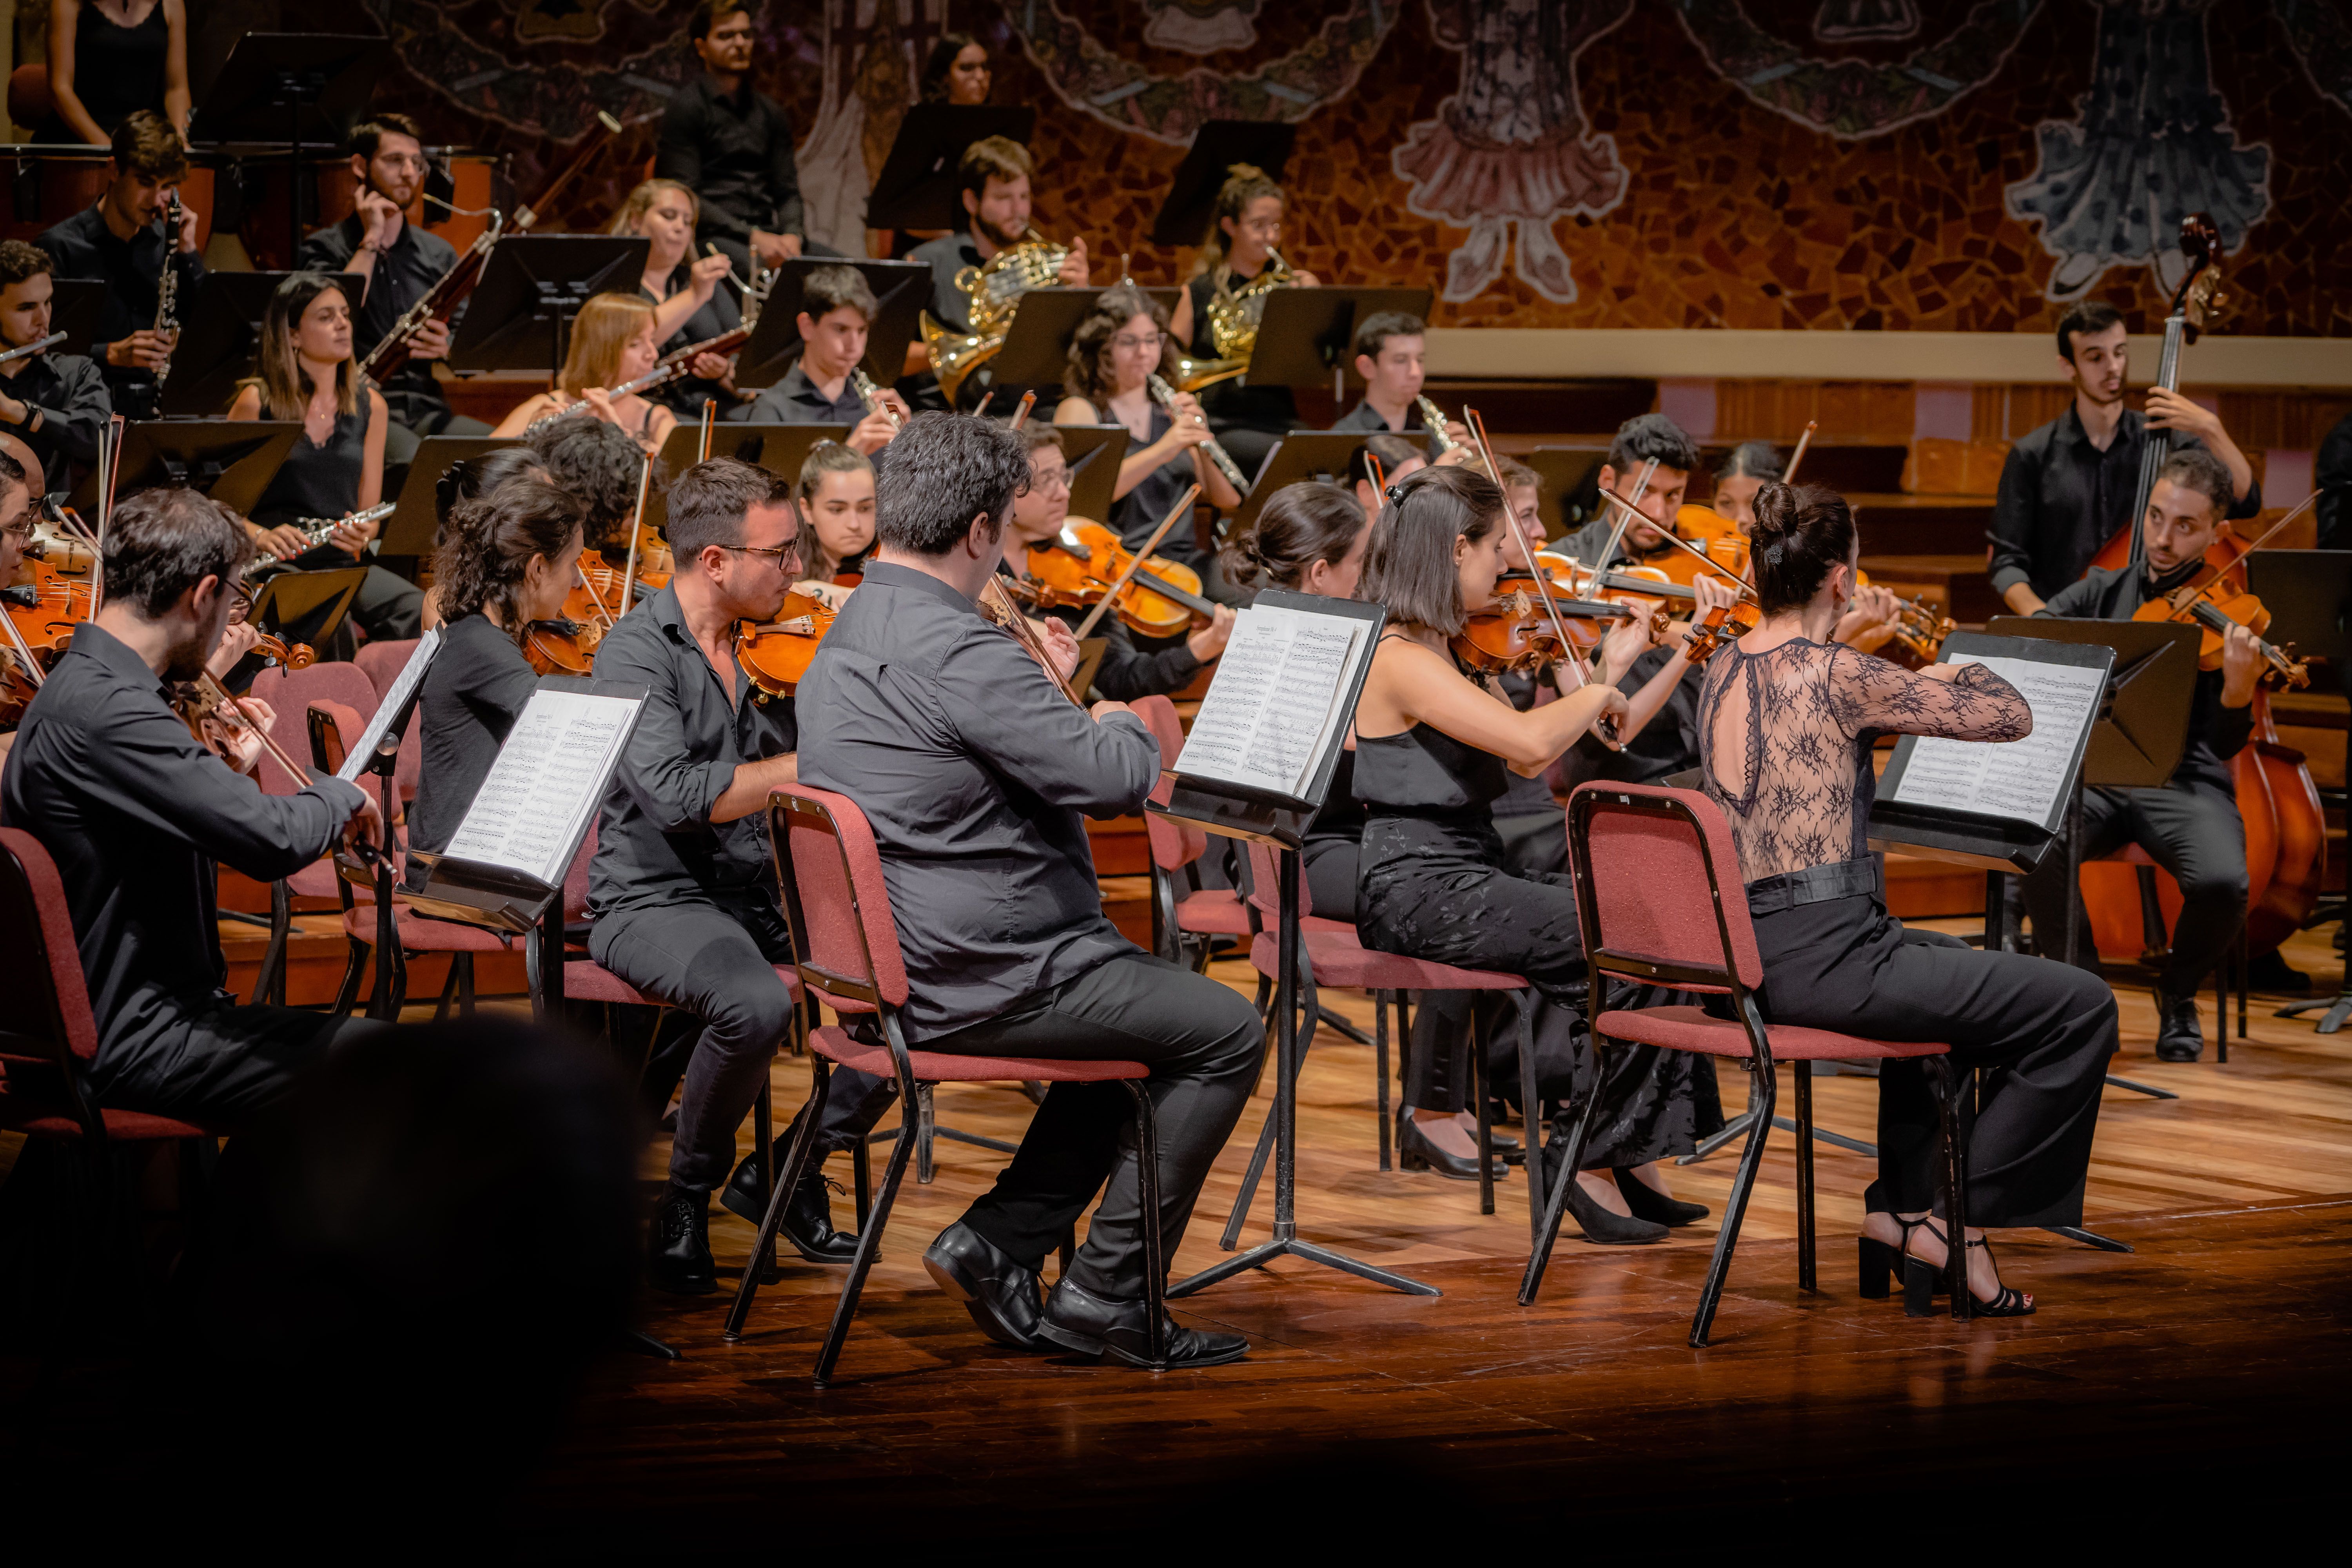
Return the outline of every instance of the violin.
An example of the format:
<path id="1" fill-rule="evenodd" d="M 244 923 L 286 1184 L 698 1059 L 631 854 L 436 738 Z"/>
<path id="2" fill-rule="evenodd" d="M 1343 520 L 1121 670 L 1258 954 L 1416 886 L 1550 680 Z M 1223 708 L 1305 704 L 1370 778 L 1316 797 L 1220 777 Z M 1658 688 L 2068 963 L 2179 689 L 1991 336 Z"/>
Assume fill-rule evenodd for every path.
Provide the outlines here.
<path id="1" fill-rule="evenodd" d="M 2232 591 L 2219 574 L 2203 587 L 2184 587 L 2139 606 L 2132 618 L 2137 621 L 2192 624 L 2200 627 L 2199 665 L 2201 671 L 2221 668 L 2227 633 L 2232 626 L 2242 626 L 2255 634 L 2256 649 L 2265 665 L 2262 681 L 2274 688 L 2302 689 L 2309 684 L 2308 665 L 2294 657 L 2292 643 L 2283 649 L 2259 637 L 2270 626 L 2271 615 L 2260 599 L 2249 593 Z"/>
<path id="2" fill-rule="evenodd" d="M 69 578 L 46 562 L 28 559 L 21 566 L 31 580 L 0 593 L 17 637 L 43 659 L 44 666 L 54 663 L 71 638 L 75 626 L 89 618 L 95 610 L 97 583 L 89 577 Z"/>
<path id="3" fill-rule="evenodd" d="M 790 696 L 805 675 L 810 663 L 837 613 L 815 597 L 796 593 L 788 595 L 775 620 L 758 625 L 746 621 L 736 623 L 733 649 L 739 666 L 756 689 L 770 697 Z"/>
<path id="4" fill-rule="evenodd" d="M 531 622 L 526 629 L 523 655 L 538 675 L 591 676 L 595 654 L 604 629 L 592 620 L 570 619 L 571 602 L 567 600 L 567 616 L 560 619 Z"/>
<path id="5" fill-rule="evenodd" d="M 1531 672 L 1561 658 L 1564 649 L 1541 605 L 1523 589 L 1500 594 L 1486 606 L 1466 615 L 1463 629 L 1449 639 L 1449 648 L 1465 667 L 1488 673 Z"/>
<path id="6" fill-rule="evenodd" d="M 1743 601 L 1715 608 L 1701 621 L 1692 626 L 1685 641 L 1685 657 L 1691 664 L 1705 663 L 1726 641 L 1736 641 L 1756 629 L 1761 616 L 1755 605 Z"/>
<path id="7" fill-rule="evenodd" d="M 1042 604 L 1090 607 L 1100 603 L 1112 585 L 1126 577 L 1111 605 L 1112 611 L 1137 634 L 1162 638 L 1181 635 L 1213 616 L 1214 605 L 1202 595 L 1202 580 L 1192 568 L 1162 556 L 1150 555 L 1129 574 L 1136 556 L 1109 528 L 1087 519 L 1070 518 L 1058 536 L 1028 545 L 1026 572 L 1049 596 L 1036 601 Z"/>

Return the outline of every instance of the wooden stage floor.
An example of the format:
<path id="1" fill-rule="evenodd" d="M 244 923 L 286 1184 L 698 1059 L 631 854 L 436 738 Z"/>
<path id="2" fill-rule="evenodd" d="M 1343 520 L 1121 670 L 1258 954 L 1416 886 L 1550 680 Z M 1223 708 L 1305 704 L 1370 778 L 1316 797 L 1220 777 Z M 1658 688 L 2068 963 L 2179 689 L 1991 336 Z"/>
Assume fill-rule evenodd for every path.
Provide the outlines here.
<path id="1" fill-rule="evenodd" d="M 736 1347 L 718 1336 L 726 1300 L 648 1299 L 644 1326 L 684 1352 L 677 1363 L 616 1357 L 602 1365 L 570 1438 L 521 1506 L 521 1538 L 557 1552 L 646 1540 L 767 1540 L 786 1550 L 866 1534 L 1010 1554 L 1032 1526 L 1159 1522 L 1166 1551 L 1216 1551 L 1219 1529 L 1394 1546 L 1423 1521 L 1458 1540 L 1574 1517 L 1582 1528 L 1826 1499 L 1874 1519 L 1923 1507 L 1940 1483 L 2027 1486 L 2045 1503 L 2151 1520 L 2189 1496 L 2234 1510 L 2341 1474 L 2352 1232 L 2352 1032 L 2324 1038 L 2263 1004 L 2228 1065 L 2156 1063 L 2147 994 L 2125 989 L 2123 1074 L 2179 1091 L 2169 1102 L 2107 1091 L 2090 1180 L 2087 1223 L 2137 1249 L 2105 1255 L 2036 1232 L 2002 1237 L 2004 1272 L 2042 1299 L 2035 1318 L 1962 1326 L 1856 1297 L 1853 1240 L 1868 1160 L 1821 1147 L 1821 1292 L 1797 1291 L 1790 1135 L 1775 1133 L 1708 1350 L 1686 1347 L 1687 1323 L 1715 1233 L 1711 1218 L 1654 1247 L 1600 1248 L 1566 1235 L 1538 1306 L 1514 1302 L 1528 1231 L 1520 1175 L 1498 1188 L 1498 1213 L 1479 1216 L 1474 1184 L 1375 1170 L 1370 1051 L 1326 1033 L 1307 1064 L 1302 1100 L 1301 1221 L 1308 1237 L 1440 1286 L 1442 1299 L 1412 1299 L 1291 1260 L 1178 1304 L 1182 1319 L 1249 1335 L 1248 1361 L 1196 1373 L 1150 1374 L 991 1347 L 920 1270 L 923 1246 L 992 1179 L 1000 1155 L 943 1141 L 934 1185 L 908 1184 L 832 1390 L 807 1381 L 840 1273 L 789 1260 Z M 1181 1274 L 1208 1265 L 1266 1100 L 1259 1099 L 1219 1162 L 1177 1263 Z M 941 1089 L 943 1122 L 1016 1138 L 1031 1108 L 1010 1088 Z M 1816 1081 L 1821 1124 L 1872 1138 L 1875 1085 L 1848 1077 Z M 1675 1174 L 1679 1194 L 1720 1208 L 1733 1164 L 1730 1151 Z M 719 1214 L 711 1230 L 729 1289 L 748 1253 L 751 1228 Z M 2329 987 L 2340 965 L 2324 940 L 2301 938 L 2289 957 Z M 779 1124 L 805 1092 L 805 1064 L 786 1058 L 775 1071 Z M 1742 1103 L 1744 1074 L 1724 1068 L 1727 1109 Z M 1244 1244 L 1267 1234 L 1264 1196 Z"/>

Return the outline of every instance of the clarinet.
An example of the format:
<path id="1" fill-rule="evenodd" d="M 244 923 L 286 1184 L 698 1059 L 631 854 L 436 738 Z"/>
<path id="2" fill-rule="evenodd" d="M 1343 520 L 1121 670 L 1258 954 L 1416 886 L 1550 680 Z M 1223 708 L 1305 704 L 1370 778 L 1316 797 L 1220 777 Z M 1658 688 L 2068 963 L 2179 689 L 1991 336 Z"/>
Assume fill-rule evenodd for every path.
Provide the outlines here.
<path id="1" fill-rule="evenodd" d="M 164 216 L 165 249 L 158 286 L 158 306 L 152 330 L 158 334 L 176 333 L 179 328 L 176 313 L 177 270 L 174 263 L 177 241 L 182 223 L 182 208 L 176 186 L 167 191 Z M 169 358 L 154 374 L 154 384 L 159 395 L 166 383 L 171 368 Z"/>
<path id="2" fill-rule="evenodd" d="M 849 377 L 850 384 L 869 413 L 881 412 L 896 430 L 903 426 L 897 410 L 880 400 L 880 389 L 860 367 L 853 367 Z"/>
<path id="3" fill-rule="evenodd" d="M 1213 437 L 1201 445 L 1202 448 L 1236 492 L 1245 497 L 1250 489 L 1249 483 L 1229 454 Z M 1173 391 L 1166 381 L 1156 373 L 1149 376 L 1148 384 L 1151 397 L 1161 405 L 1172 409 Z M 1205 425 L 1205 420 L 1193 415 L 1194 422 Z"/>

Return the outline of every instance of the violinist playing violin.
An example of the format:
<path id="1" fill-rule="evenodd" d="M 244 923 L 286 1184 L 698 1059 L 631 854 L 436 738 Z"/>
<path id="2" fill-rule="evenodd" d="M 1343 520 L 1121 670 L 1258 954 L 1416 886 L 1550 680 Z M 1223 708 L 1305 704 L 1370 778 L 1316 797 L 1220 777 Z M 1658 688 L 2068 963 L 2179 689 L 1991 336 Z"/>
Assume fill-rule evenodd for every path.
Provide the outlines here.
<path id="1" fill-rule="evenodd" d="M 642 601 L 602 637 L 594 676 L 650 691 L 602 809 L 589 888 L 590 957 L 641 992 L 701 1021 L 685 1071 L 668 1173 L 649 1235 L 651 1283 L 673 1294 L 707 1294 L 717 1288 L 708 1236 L 708 1201 L 723 1183 L 725 1205 L 756 1223 L 761 1218 L 756 1167 L 748 1159 L 730 1184 L 736 1130 L 751 1106 L 791 1021 L 792 1001 L 772 966 L 793 961 L 764 823 L 770 791 L 797 777 L 795 701 L 761 693 L 740 667 L 734 647 L 739 623 L 772 624 L 801 572 L 803 539 L 788 481 L 740 460 L 719 458 L 689 468 L 669 488 L 667 529 L 676 567 L 670 584 Z M 782 1226 L 787 1238 L 810 1261 L 848 1262 L 856 1239 L 832 1232 L 822 1173 L 813 1167 Z"/>
<path id="2" fill-rule="evenodd" d="M 1113 610 L 1097 619 L 1094 631 L 1108 640 L 1093 680 L 1094 689 L 1104 697 L 1118 701 L 1181 690 L 1224 649 L 1236 615 L 1229 605 L 1216 605 L 1208 625 L 1198 626 L 1181 641 L 1141 648 Z M 1062 432 L 1053 426 L 1032 424 L 1022 432 L 1030 468 L 1026 488 L 1016 493 L 1003 570 L 1012 578 L 1026 580 L 1029 547 L 1058 539 L 1069 516 L 1069 476 Z M 1086 607 L 1062 605 L 1043 611 L 1074 630 L 1087 614 Z"/>
<path id="3" fill-rule="evenodd" d="M 2194 1062 L 2204 1046 L 2195 992 L 2224 956 L 2245 917 L 2248 889 L 2244 830 L 2228 761 L 2246 744 L 2254 723 L 2251 705 L 2264 666 L 2253 632 L 2233 624 L 2223 638 L 2221 669 L 2200 672 L 2193 689 L 2187 743 L 2171 779 L 2160 788 L 2084 791 L 2081 858 L 2088 861 L 2137 843 L 2170 873 L 2178 883 L 2183 902 L 2157 991 L 2159 1022 L 2156 1053 L 2164 1061 Z M 2196 582 L 2235 492 L 2232 472 L 2215 454 L 2193 446 L 2173 453 L 2158 474 L 2143 522 L 2145 567 L 2098 571 L 2060 590 L 2037 614 L 2045 616 L 2128 620 L 2143 604 Z M 2063 951 L 2067 891 L 2064 857 L 2053 857 L 2025 880 L 2025 898 L 2040 950 L 2054 956 Z M 2095 970 L 2098 963 L 2087 914 L 2080 916 L 2079 962 Z"/>
<path id="4" fill-rule="evenodd" d="M 0 593 L 10 590 L 38 517 L 31 497 L 25 468 L 13 457 L 0 451 Z M 5 711 L 0 711 L 0 766 L 5 766 L 22 710 L 16 707 L 29 680 L 13 640 L 0 643 L 0 667 L 14 671 L 7 684 L 10 699 Z M 31 590 L 14 590 L 17 596 Z M 0 605 L 0 614 L 6 614 L 6 606 Z"/>
<path id="5" fill-rule="evenodd" d="M 115 508 L 104 549 L 104 605 L 75 636 L 29 709 L 0 778 L 0 820 L 37 838 L 58 865 L 100 1035 L 84 1085 L 100 1105 L 184 1119 L 226 1131 L 276 1099 L 341 1030 L 376 1028 L 310 1011 L 235 1005 L 223 987 L 226 971 L 215 932 L 215 861 L 263 881 L 287 877 L 344 840 L 382 846 L 383 820 L 372 797 L 355 784 L 322 776 L 293 795 L 265 795 L 197 741 L 172 700 L 173 684 L 199 678 L 223 641 L 251 544 L 235 515 L 193 489 L 153 489 Z M 248 698 L 244 716 L 266 727 L 274 715 Z"/>

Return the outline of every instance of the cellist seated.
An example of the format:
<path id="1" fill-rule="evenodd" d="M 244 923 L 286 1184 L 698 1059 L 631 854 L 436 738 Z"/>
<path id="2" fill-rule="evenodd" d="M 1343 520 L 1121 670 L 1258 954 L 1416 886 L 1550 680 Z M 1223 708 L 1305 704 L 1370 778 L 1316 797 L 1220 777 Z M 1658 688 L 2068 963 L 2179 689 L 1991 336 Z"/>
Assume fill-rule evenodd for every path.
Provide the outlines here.
<path id="1" fill-rule="evenodd" d="M 2263 666 L 2252 632 L 2234 625 L 2224 640 L 2221 668 L 2198 674 L 2193 691 L 2188 741 L 2171 779 L 2161 788 L 2084 791 L 2080 858 L 2088 861 L 2137 843 L 2173 876 L 2183 898 L 2167 963 L 2158 984 L 2159 1059 L 2196 1061 L 2204 1043 L 2194 994 L 2225 953 L 2245 916 L 2248 894 L 2244 826 L 2237 806 L 2228 760 L 2246 745 L 2253 722 L 2251 706 Z M 2142 521 L 2145 564 L 2093 572 L 2053 595 L 2037 614 L 2042 616 L 2128 620 L 2141 605 L 2194 580 L 2232 501 L 2231 469 L 2209 451 L 2193 447 L 2173 454 L 2161 469 Z M 2059 956 L 2066 915 L 2066 858 L 2053 855 L 2025 881 L 2025 897 L 2039 945 L 2046 955 Z M 2098 962 L 2086 912 L 2080 926 L 2079 961 L 2095 970 Z"/>

